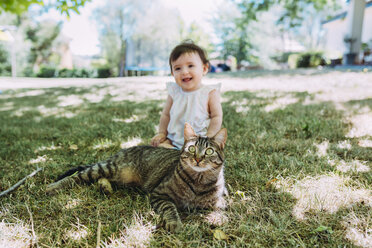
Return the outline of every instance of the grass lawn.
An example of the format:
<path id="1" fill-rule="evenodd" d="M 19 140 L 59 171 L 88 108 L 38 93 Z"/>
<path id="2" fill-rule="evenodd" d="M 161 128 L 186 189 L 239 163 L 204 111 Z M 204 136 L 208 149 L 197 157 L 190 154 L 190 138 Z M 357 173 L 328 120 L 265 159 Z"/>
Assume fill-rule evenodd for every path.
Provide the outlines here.
<path id="1" fill-rule="evenodd" d="M 152 211 L 147 195 L 135 188 L 119 189 L 109 197 L 99 192 L 97 185 L 83 186 L 61 192 L 54 196 L 45 195 L 45 187 L 69 168 L 102 160 L 114 154 L 121 148 L 139 144 L 147 144 L 155 133 L 166 94 L 164 79 L 157 79 L 153 82 L 147 78 L 126 79 L 122 82 L 98 81 L 89 84 L 47 87 L 32 86 L 28 88 L 6 87 L 0 96 L 0 191 L 5 190 L 39 167 L 44 169 L 13 192 L 0 198 L 0 247 L 96 247 L 98 239 L 102 247 L 355 247 L 372 247 L 372 169 L 372 73 L 338 72 L 326 72 L 315 75 L 305 70 L 294 74 L 251 74 L 247 77 L 240 73 L 237 77 L 222 76 L 206 78 L 207 83 L 222 82 L 222 93 L 224 117 L 223 125 L 228 131 L 226 154 L 225 179 L 230 194 L 228 198 L 229 206 L 224 214 L 207 211 L 186 211 L 181 214 L 184 225 L 183 231 L 172 235 L 162 230 L 153 230 L 160 217 Z"/>

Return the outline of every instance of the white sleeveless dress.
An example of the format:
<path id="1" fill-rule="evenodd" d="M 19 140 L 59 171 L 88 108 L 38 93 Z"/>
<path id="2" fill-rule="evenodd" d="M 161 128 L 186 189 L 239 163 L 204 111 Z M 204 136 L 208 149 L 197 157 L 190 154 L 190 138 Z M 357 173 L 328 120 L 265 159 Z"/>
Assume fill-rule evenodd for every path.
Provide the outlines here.
<path id="1" fill-rule="evenodd" d="M 206 136 L 210 121 L 210 117 L 208 111 L 208 98 L 211 91 L 215 89 L 220 91 L 221 84 L 209 85 L 204 85 L 196 91 L 188 92 L 183 91 L 181 87 L 174 82 L 166 83 L 168 94 L 172 97 L 173 103 L 170 112 L 170 121 L 167 130 L 168 133 L 167 138 L 171 140 L 173 145 L 180 150 L 184 143 L 184 123 L 189 123 L 197 134 L 202 136 Z"/>

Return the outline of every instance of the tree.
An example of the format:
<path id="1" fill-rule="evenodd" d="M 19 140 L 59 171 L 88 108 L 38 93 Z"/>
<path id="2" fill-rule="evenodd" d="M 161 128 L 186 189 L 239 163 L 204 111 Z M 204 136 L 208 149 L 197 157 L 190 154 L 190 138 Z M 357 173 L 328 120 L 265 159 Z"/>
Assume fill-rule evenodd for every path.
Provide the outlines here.
<path id="1" fill-rule="evenodd" d="M 250 31 L 250 27 L 242 20 L 242 15 L 239 10 L 237 6 L 231 2 L 227 2 L 229 3 L 224 3 L 223 7 L 218 8 L 219 10 L 213 21 L 215 29 L 216 34 L 220 41 L 219 45 L 220 49 L 221 56 L 225 59 L 230 55 L 234 56 L 237 60 L 238 65 L 244 60 L 253 62 L 258 59 L 249 52 L 253 49 L 253 44 L 250 42 L 252 34 Z"/>
<path id="2" fill-rule="evenodd" d="M 54 43 L 56 39 L 59 35 L 61 30 L 61 23 L 57 23 L 54 21 L 45 21 L 41 23 L 32 23 L 26 30 L 26 38 L 31 41 L 31 49 L 29 57 L 29 63 L 33 66 L 33 70 L 37 71 L 42 64 L 48 64 L 53 53 L 53 49 Z"/>
<path id="3" fill-rule="evenodd" d="M 67 14 L 65 15 L 69 16 L 71 11 L 73 11 L 79 14 L 80 13 L 78 9 L 78 8 L 83 6 L 87 3 L 85 2 L 89 2 L 92 0 L 58 0 L 46 5 L 44 4 L 45 0 L 1 0 L 0 3 L 0 13 L 3 11 L 12 13 L 16 14 L 20 14 L 26 12 L 28 12 L 27 11 L 31 5 L 36 4 L 43 6 L 47 8 L 55 8 L 61 12 L 63 14 Z"/>
<path id="4" fill-rule="evenodd" d="M 180 30 L 182 23 L 177 12 L 162 5 L 160 1 L 153 1 L 119 0 L 100 7 L 100 8 L 94 11 L 94 17 L 98 28 L 102 54 L 110 68 L 117 68 L 118 76 L 123 76 L 126 67 L 130 66 L 149 67 L 167 67 L 169 53 L 175 44 L 179 43 L 182 38 L 180 34 Z"/>
<path id="5" fill-rule="evenodd" d="M 152 8 L 147 10 L 146 16 L 141 18 L 131 39 L 133 43 L 133 48 L 131 52 L 135 54 L 135 58 L 134 65 L 142 67 L 147 67 L 168 68 L 168 60 L 171 50 L 181 39 L 181 30 L 183 26 L 183 22 L 180 18 L 178 13 L 174 10 L 162 5 L 160 1 L 153 4 Z M 165 15 L 168 18 L 164 18 Z"/>
<path id="6" fill-rule="evenodd" d="M 290 27 L 301 25 L 304 20 L 304 16 L 303 14 L 307 8 L 312 7 L 317 11 L 325 10 L 323 9 L 327 8 L 336 9 L 340 6 L 340 0 L 262 0 L 260 1 L 244 0 L 235 1 L 240 10 L 242 14 L 243 20 L 248 23 L 253 20 L 253 21 L 257 21 L 257 16 L 260 12 L 267 11 L 274 5 L 282 5 L 284 9 L 283 14 L 279 17 L 278 22 L 282 23 L 287 22 Z"/>
<path id="7" fill-rule="evenodd" d="M 211 39 L 208 33 L 205 32 L 200 25 L 196 22 L 192 22 L 189 27 L 183 29 L 183 31 L 181 34 L 181 40 L 191 39 L 194 42 L 199 45 L 209 53 L 213 52 L 215 48 L 212 44 Z"/>
<path id="8" fill-rule="evenodd" d="M 126 51 L 128 38 L 132 36 L 136 27 L 136 21 L 145 14 L 146 6 L 152 3 L 148 0 L 146 1 L 124 0 L 117 0 L 106 4 L 105 6 L 98 8 L 94 11 L 94 15 L 100 35 L 100 39 L 102 46 L 102 51 L 104 56 L 108 61 L 110 67 L 115 65 L 118 68 L 119 76 L 124 76 L 125 66 Z"/>
<path id="9" fill-rule="evenodd" d="M 0 42 L 0 76 L 9 76 L 11 73 L 11 67 L 10 62 L 8 58 L 10 57 L 7 51 L 2 45 Z"/>
<path id="10" fill-rule="evenodd" d="M 306 0 L 263 0 L 259 1 L 247 0 L 233 0 L 230 5 L 222 8 L 214 20 L 216 31 L 220 40 L 221 51 L 223 56 L 232 55 L 236 57 L 238 64 L 244 60 L 255 63 L 262 63 L 262 57 L 266 57 L 265 61 L 268 61 L 268 57 L 274 50 L 263 46 L 262 43 L 267 35 L 267 40 L 275 38 L 281 34 L 287 33 L 290 36 L 295 36 L 302 40 L 306 48 L 316 48 L 320 40 L 319 34 L 320 34 L 318 22 L 320 22 L 322 16 L 326 16 L 332 13 L 341 5 L 340 0 L 318 0 L 314 1 Z M 277 41 L 270 44 L 278 45 Z M 270 15 L 263 14 L 268 12 Z"/>

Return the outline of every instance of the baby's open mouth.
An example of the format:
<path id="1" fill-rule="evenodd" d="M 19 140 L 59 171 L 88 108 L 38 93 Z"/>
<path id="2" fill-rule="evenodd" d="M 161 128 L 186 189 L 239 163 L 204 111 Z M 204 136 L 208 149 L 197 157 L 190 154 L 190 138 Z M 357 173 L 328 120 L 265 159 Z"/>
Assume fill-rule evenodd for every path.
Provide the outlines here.
<path id="1" fill-rule="evenodd" d="M 192 80 L 192 78 L 183 78 L 182 81 L 184 82 L 188 82 Z"/>

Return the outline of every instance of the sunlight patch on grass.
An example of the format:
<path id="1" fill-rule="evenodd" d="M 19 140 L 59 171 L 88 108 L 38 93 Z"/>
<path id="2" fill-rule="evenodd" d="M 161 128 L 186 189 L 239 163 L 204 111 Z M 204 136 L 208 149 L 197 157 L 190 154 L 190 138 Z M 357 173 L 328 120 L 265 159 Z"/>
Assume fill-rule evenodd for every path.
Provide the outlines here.
<path id="1" fill-rule="evenodd" d="M 68 112 L 63 109 L 55 107 L 51 108 L 48 108 L 43 105 L 41 105 L 35 108 L 27 107 L 20 108 L 13 112 L 12 115 L 12 116 L 21 117 L 23 116 L 25 112 L 33 111 L 34 110 L 39 111 L 40 114 L 44 117 L 54 116 L 58 117 L 62 117 L 71 118 L 75 116 L 76 116 L 76 114 L 71 112 Z M 35 121 L 41 121 L 41 118 L 39 117 L 35 117 Z"/>
<path id="2" fill-rule="evenodd" d="M 59 107 L 74 106 L 78 106 L 82 104 L 83 102 L 83 101 L 80 96 L 74 95 L 70 95 L 68 96 L 60 96 L 56 99 L 59 101 L 58 105 Z"/>
<path id="3" fill-rule="evenodd" d="M 36 157 L 38 158 L 32 159 L 28 162 L 31 164 L 44 163 L 48 161 L 49 161 L 53 160 L 49 158 L 45 155 L 41 156 Z"/>
<path id="4" fill-rule="evenodd" d="M 341 149 L 345 149 L 350 150 L 352 148 L 352 144 L 351 146 L 350 141 L 346 140 L 345 141 L 339 142 L 337 146 L 337 147 Z"/>
<path id="5" fill-rule="evenodd" d="M 235 107 L 236 107 L 236 112 L 239 113 L 245 113 L 249 111 L 251 107 L 247 106 L 249 103 L 250 102 L 246 99 L 244 99 L 240 101 L 234 101 L 230 104 Z"/>
<path id="6" fill-rule="evenodd" d="M 287 106 L 291 104 L 297 103 L 299 101 L 298 99 L 291 96 L 284 96 L 277 99 L 275 99 L 273 103 L 269 105 L 268 105 L 263 109 L 267 112 L 270 112 L 279 109 L 283 109 Z"/>
<path id="7" fill-rule="evenodd" d="M 126 100 L 137 102 L 142 102 L 150 100 L 161 100 L 165 101 L 167 94 L 165 81 L 164 83 L 155 83 L 152 81 L 151 83 L 147 83 L 143 81 L 144 82 L 129 82 L 124 84 L 116 85 L 110 89 L 110 95 L 114 96 L 109 101 L 120 102 Z M 141 80 L 144 80 L 143 76 Z"/>
<path id="8" fill-rule="evenodd" d="M 229 97 L 224 96 L 226 95 L 221 95 L 221 103 L 225 103 L 230 101 L 231 98 Z"/>
<path id="9" fill-rule="evenodd" d="M 256 97 L 263 98 L 273 98 L 277 96 L 278 94 L 278 92 L 272 91 L 261 91 L 263 92 L 258 92 L 256 95 Z"/>
<path id="10" fill-rule="evenodd" d="M 356 172 L 368 172 L 370 171 L 370 167 L 367 165 L 365 164 L 368 162 L 364 161 L 354 160 L 350 162 L 346 162 L 343 160 L 338 161 L 332 160 L 328 160 L 328 161 L 332 166 L 336 166 L 337 170 L 343 172 L 355 171 Z"/>
<path id="11" fill-rule="evenodd" d="M 12 102 L 6 102 L 0 109 L 0 111 L 5 111 L 12 110 L 14 107 L 14 103 Z"/>
<path id="12" fill-rule="evenodd" d="M 352 128 L 346 136 L 347 137 L 353 138 L 355 137 L 372 136 L 372 113 L 364 113 L 366 114 L 361 114 L 349 117 L 348 120 L 352 123 L 353 127 Z"/>
<path id="13" fill-rule="evenodd" d="M 236 112 L 239 113 L 245 113 L 249 112 L 250 108 L 251 107 L 245 106 L 237 106 L 236 108 Z"/>
<path id="14" fill-rule="evenodd" d="M 36 151 L 33 152 L 37 153 L 41 151 L 48 151 L 60 149 L 63 147 L 59 146 L 55 146 L 53 143 L 52 145 L 48 147 L 44 146 L 42 146 L 34 150 Z"/>
<path id="15" fill-rule="evenodd" d="M 40 106 L 38 106 L 37 109 L 44 117 L 52 116 L 61 117 L 71 118 L 76 116 L 76 114 L 71 112 L 68 112 L 63 109 L 59 108 L 48 108 L 42 105 Z"/>
<path id="16" fill-rule="evenodd" d="M 82 98 L 90 102 L 91 103 L 96 103 L 101 102 L 108 93 L 107 90 L 105 91 L 98 91 L 97 93 L 93 93 L 87 94 L 82 95 Z"/>
<path id="17" fill-rule="evenodd" d="M 355 112 L 359 114 L 365 114 L 371 112 L 371 108 L 370 108 L 367 106 L 362 106 L 359 104 L 354 104 L 356 105 L 352 105 L 350 109 L 350 106 L 348 111 L 351 112 L 351 111 Z"/>
<path id="18" fill-rule="evenodd" d="M 31 111 L 33 109 L 30 107 L 22 107 L 24 108 L 20 108 L 14 112 L 13 113 L 12 115 L 17 117 L 21 117 L 23 116 L 25 112 Z"/>
<path id="19" fill-rule="evenodd" d="M 292 212 L 294 217 L 300 220 L 306 219 L 305 214 L 310 211 L 313 210 L 317 212 L 324 211 L 331 213 L 335 213 L 340 207 L 350 207 L 354 204 L 363 202 L 372 207 L 371 191 L 366 189 L 357 189 L 346 185 L 351 179 L 347 177 L 341 177 L 337 175 L 323 175 L 313 178 L 306 178 L 300 181 L 297 181 L 293 183 L 285 180 L 280 180 L 275 183 L 276 187 L 281 189 L 293 195 L 298 200 Z"/>
<path id="20" fill-rule="evenodd" d="M 125 226 L 125 230 L 121 234 L 119 238 L 114 239 L 110 238 L 108 242 L 103 242 L 103 247 L 108 248 L 127 248 L 125 247 L 142 248 L 149 247 L 150 241 L 152 237 L 154 228 L 151 223 L 146 223 L 141 217 L 136 214 L 134 217 L 133 223 L 129 226 Z"/>
<path id="21" fill-rule="evenodd" d="M 369 214 L 367 218 L 362 219 L 358 218 L 354 212 L 353 212 L 344 218 L 343 225 L 346 229 L 346 238 L 352 242 L 354 244 L 361 247 L 372 247 L 372 220 L 370 215 Z"/>
<path id="22" fill-rule="evenodd" d="M 121 143 L 120 147 L 123 148 L 128 148 L 134 146 L 136 146 L 142 142 L 142 139 L 138 137 L 134 137 L 134 138 L 129 139 L 125 142 Z"/>
<path id="23" fill-rule="evenodd" d="M 77 219 L 77 224 L 72 224 L 72 229 L 66 231 L 68 232 L 65 233 L 65 237 L 72 240 L 78 241 L 82 239 L 87 237 L 89 233 L 89 229 L 85 226 L 81 224 L 80 223 L 79 219 Z"/>
<path id="24" fill-rule="evenodd" d="M 40 95 L 45 94 L 45 90 L 37 89 L 39 90 L 32 90 L 25 92 L 19 93 L 12 96 L 13 97 L 19 98 L 21 97 L 32 96 L 36 96 Z"/>
<path id="25" fill-rule="evenodd" d="M 327 155 L 327 151 L 329 146 L 329 141 L 327 140 L 323 141 L 322 143 L 318 144 L 314 144 L 314 145 L 317 149 L 317 150 L 316 154 L 320 157 L 323 157 Z"/>
<path id="26" fill-rule="evenodd" d="M 17 248 L 30 247 L 35 244 L 36 244 L 37 240 L 37 238 L 32 235 L 32 231 L 30 227 L 29 227 L 25 224 L 19 221 L 17 222 L 19 223 L 6 223 L 3 219 L 0 223 L 0 247 L 13 248 Z"/>
<path id="27" fill-rule="evenodd" d="M 145 118 L 147 116 L 142 115 L 144 116 L 133 115 L 130 117 L 125 119 L 119 118 L 113 118 L 112 120 L 115 122 L 130 123 L 137 121 L 138 121 Z"/>
<path id="28" fill-rule="evenodd" d="M 115 145 L 111 140 L 105 139 L 103 140 L 99 140 L 94 146 L 93 144 L 93 149 L 98 150 L 102 150 L 106 149 Z"/>
<path id="29" fill-rule="evenodd" d="M 65 209 L 72 209 L 78 206 L 82 201 L 79 199 L 71 199 L 70 201 L 69 199 L 65 206 Z"/>
<path id="30" fill-rule="evenodd" d="M 368 139 L 364 140 L 360 140 L 358 143 L 359 146 L 364 147 L 372 147 L 372 140 L 367 140 Z"/>

